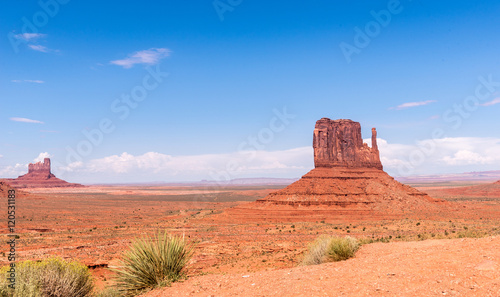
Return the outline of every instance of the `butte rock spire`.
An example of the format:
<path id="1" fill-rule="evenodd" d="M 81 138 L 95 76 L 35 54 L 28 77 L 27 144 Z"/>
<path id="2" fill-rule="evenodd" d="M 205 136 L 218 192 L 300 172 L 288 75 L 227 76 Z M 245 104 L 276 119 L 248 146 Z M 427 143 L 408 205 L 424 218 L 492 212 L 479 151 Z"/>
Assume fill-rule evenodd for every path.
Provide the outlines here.
<path id="1" fill-rule="evenodd" d="M 232 215 L 253 215 L 282 220 L 287 216 L 301 216 L 310 220 L 351 217 L 355 219 L 399 217 L 403 215 L 408 216 L 413 214 L 426 213 L 439 216 L 446 202 L 441 200 L 435 199 L 416 189 L 398 182 L 384 171 L 379 154 L 376 129 L 372 128 L 371 147 L 363 143 L 360 123 L 347 119 L 331 120 L 327 118 L 322 118 L 316 122 L 313 134 L 314 162 L 315 168 L 310 171 L 297 181 L 282 189 L 271 193 L 264 198 L 248 204 L 236 207 L 228 213 Z"/>
<path id="2" fill-rule="evenodd" d="M 28 166 L 28 173 L 20 176 L 15 179 L 4 179 L 9 185 L 15 188 L 38 188 L 61 187 L 83 187 L 83 185 L 74 183 L 69 183 L 56 177 L 51 171 L 51 162 L 49 158 L 45 158 L 43 162 L 31 163 Z"/>

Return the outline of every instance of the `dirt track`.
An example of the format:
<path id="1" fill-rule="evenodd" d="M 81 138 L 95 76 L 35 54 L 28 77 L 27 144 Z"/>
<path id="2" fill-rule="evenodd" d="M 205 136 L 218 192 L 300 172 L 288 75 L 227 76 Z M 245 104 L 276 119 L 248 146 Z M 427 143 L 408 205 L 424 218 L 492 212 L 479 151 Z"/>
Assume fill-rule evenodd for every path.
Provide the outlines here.
<path id="1" fill-rule="evenodd" d="M 500 236 L 477 239 L 430 240 L 417 242 L 376 243 L 363 246 L 354 258 L 347 261 L 313 266 L 243 274 L 209 275 L 193 277 L 182 283 L 174 283 L 172 287 L 150 292 L 146 297 L 175 296 L 496 296 L 500 296 Z"/>

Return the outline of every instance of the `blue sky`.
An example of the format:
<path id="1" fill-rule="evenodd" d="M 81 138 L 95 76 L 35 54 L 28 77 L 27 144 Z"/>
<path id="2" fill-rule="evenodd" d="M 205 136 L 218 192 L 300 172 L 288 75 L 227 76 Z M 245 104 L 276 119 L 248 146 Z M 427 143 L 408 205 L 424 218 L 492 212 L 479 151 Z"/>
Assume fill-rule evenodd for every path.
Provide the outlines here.
<path id="1" fill-rule="evenodd" d="M 366 3 L 347 1 L 250 1 L 241 0 L 191 1 L 150 1 L 143 3 L 116 1 L 42 1 L 6 1 L 0 15 L 0 100 L 0 177 L 14 177 L 27 171 L 27 163 L 45 156 L 51 156 L 55 174 L 70 181 L 86 183 L 107 182 L 184 181 L 249 177 L 299 177 L 312 168 L 312 132 L 316 120 L 322 117 L 350 119 L 361 122 L 364 137 L 369 139 L 371 127 L 377 127 L 385 170 L 394 176 L 490 170 L 500 170 L 500 137 L 498 133 L 500 102 L 500 40 L 498 36 L 500 5 L 497 1 L 370 1 Z"/>

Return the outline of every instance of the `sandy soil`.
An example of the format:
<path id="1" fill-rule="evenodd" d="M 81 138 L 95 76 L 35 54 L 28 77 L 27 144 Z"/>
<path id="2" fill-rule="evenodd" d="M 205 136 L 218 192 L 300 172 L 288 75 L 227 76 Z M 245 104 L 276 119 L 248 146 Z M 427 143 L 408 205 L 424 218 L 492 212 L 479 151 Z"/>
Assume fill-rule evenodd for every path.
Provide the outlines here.
<path id="1" fill-rule="evenodd" d="M 358 252 L 355 258 L 346 261 L 319 265 L 244 274 L 220 274 L 192 277 L 181 283 L 175 283 L 170 287 L 145 294 L 144 297 L 176 296 L 500 296 L 500 236 L 477 239 L 450 239 L 415 242 L 376 243 L 363 246 Z"/>
<path id="2" fill-rule="evenodd" d="M 407 241 L 478 236 L 500 234 L 500 199 L 452 201 L 453 211 L 433 217 L 407 214 L 395 219 L 387 215 L 372 217 L 364 213 L 354 213 L 340 209 L 322 210 L 317 208 L 288 210 L 284 209 L 250 209 L 245 206 L 275 190 L 263 187 L 203 188 L 168 187 L 89 187 L 73 189 L 30 189 L 33 194 L 19 194 L 16 204 L 16 231 L 19 235 L 17 251 L 20 260 L 33 260 L 56 256 L 71 260 L 78 260 L 89 266 L 98 280 L 98 287 L 109 287 L 112 274 L 108 268 L 115 266 L 122 254 L 135 238 L 166 229 L 170 234 L 185 235 L 195 246 L 195 253 L 189 265 L 188 282 L 173 286 L 187 286 L 183 294 L 199 291 L 204 296 L 225 294 L 205 291 L 197 287 L 191 279 L 212 280 L 222 288 L 233 288 L 235 293 L 246 295 L 246 285 L 262 288 L 254 294 L 269 295 L 280 288 L 280 283 L 265 283 L 267 279 L 287 280 L 288 272 L 296 276 L 283 285 L 283 289 L 276 294 L 290 295 L 298 277 L 305 280 L 314 269 L 333 272 L 324 292 L 332 295 L 342 287 L 346 290 L 370 290 L 374 288 L 370 281 L 370 270 L 361 270 L 358 275 L 345 274 L 345 279 L 333 280 L 341 267 L 365 259 L 367 265 L 385 255 L 385 261 L 373 262 L 372 266 L 391 267 L 403 259 L 400 250 L 411 250 L 411 246 L 425 246 L 430 242 L 438 242 L 433 251 L 444 251 L 456 248 L 453 240 L 413 242 Z M 380 238 L 399 242 L 364 246 L 354 260 L 322 266 L 331 268 L 301 267 L 297 268 L 309 243 L 322 234 L 345 236 Z M 402 280 L 413 279 L 424 282 L 430 274 L 415 266 L 401 266 L 406 270 L 392 277 Z M 457 253 L 443 258 L 466 270 L 487 260 L 467 264 L 466 255 L 480 247 L 473 247 L 464 254 Z M 436 254 L 436 260 L 427 262 L 430 273 L 442 267 Z M 498 240 L 494 239 L 493 243 L 484 247 L 484 253 L 498 251 Z M 0 247 L 0 252 L 6 252 L 8 248 L 5 241 Z M 6 209 L 6 199 L 1 199 L 0 209 Z M 0 257 L 0 266 L 8 263 L 6 257 Z M 304 295 L 314 291 L 304 286 Z M 0 233 L 4 237 L 8 229 L 2 227 Z M 249 282 L 260 277 L 263 283 Z M 477 241 L 468 239 L 464 242 L 472 244 Z M 346 291 L 349 296 L 359 291 Z M 414 263 L 419 263 L 428 258 L 423 258 Z M 210 285 L 202 287 L 212 290 Z M 428 257 L 435 257 L 430 251 Z M 490 262 L 484 262 L 487 269 Z M 499 282 L 492 276 L 491 281 Z M 248 279 L 242 275 L 252 275 Z M 388 275 L 380 274 L 381 279 Z M 366 264 L 359 264 L 360 269 Z"/>

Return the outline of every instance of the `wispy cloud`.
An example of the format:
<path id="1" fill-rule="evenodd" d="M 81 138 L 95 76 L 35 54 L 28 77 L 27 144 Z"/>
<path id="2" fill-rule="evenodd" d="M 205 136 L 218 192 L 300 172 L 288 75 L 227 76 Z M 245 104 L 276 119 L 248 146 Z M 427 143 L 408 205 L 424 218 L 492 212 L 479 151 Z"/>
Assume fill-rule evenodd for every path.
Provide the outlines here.
<path id="1" fill-rule="evenodd" d="M 496 98 L 491 101 L 487 102 L 483 104 L 480 105 L 482 106 L 490 106 L 495 105 L 500 103 L 500 97 L 498 98 Z"/>
<path id="2" fill-rule="evenodd" d="M 28 41 L 32 41 L 41 38 L 46 37 L 46 34 L 36 33 L 23 33 L 21 34 L 17 34 L 13 36 L 17 39 Z"/>
<path id="3" fill-rule="evenodd" d="M 45 83 L 45 81 L 39 80 L 11 80 L 11 82 L 18 83 L 26 82 L 29 83 L 35 83 L 40 84 Z"/>
<path id="4" fill-rule="evenodd" d="M 25 118 L 15 117 L 11 117 L 10 120 L 13 121 L 18 122 L 31 123 L 40 124 L 44 124 L 44 122 L 36 120 Z"/>
<path id="5" fill-rule="evenodd" d="M 116 65 L 121 66 L 124 68 L 130 68 L 137 64 L 142 64 L 153 65 L 158 63 L 162 59 L 169 56 L 171 52 L 168 48 L 152 48 L 151 49 L 134 52 L 124 59 L 111 61 L 110 63 Z"/>
<path id="6" fill-rule="evenodd" d="M 41 45 L 39 45 L 29 44 L 28 47 L 36 51 L 42 52 L 46 53 L 50 51 L 51 50 L 46 47 Z"/>
<path id="7" fill-rule="evenodd" d="M 391 109 L 400 110 L 415 107 L 422 106 L 437 102 L 436 100 L 425 100 L 427 101 L 410 102 L 404 103 L 395 107 L 388 108 Z"/>

